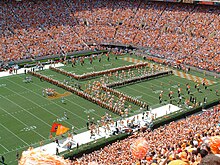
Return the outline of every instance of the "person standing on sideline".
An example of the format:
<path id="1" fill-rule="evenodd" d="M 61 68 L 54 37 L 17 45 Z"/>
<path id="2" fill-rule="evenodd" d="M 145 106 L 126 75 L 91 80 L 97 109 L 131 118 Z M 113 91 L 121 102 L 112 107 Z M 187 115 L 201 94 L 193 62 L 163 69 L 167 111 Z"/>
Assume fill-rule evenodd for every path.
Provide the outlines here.
<path id="1" fill-rule="evenodd" d="M 86 124 L 88 131 L 89 129 L 89 125 L 90 125 L 88 120 L 86 123 Z"/>
<path id="2" fill-rule="evenodd" d="M 57 146 L 56 149 L 56 155 L 59 155 L 59 150 Z"/>
<path id="3" fill-rule="evenodd" d="M 58 147 L 59 146 L 60 148 L 59 141 L 56 137 L 55 141 Z"/>
<path id="4" fill-rule="evenodd" d="M 2 164 L 4 164 L 5 160 L 4 156 L 2 154 L 1 158 L 2 160 Z"/>
<path id="5" fill-rule="evenodd" d="M 19 153 L 20 152 L 16 151 L 16 159 L 19 160 Z"/>
<path id="6" fill-rule="evenodd" d="M 40 143 L 40 149 L 43 145 L 43 140 L 41 140 Z"/>
<path id="7" fill-rule="evenodd" d="M 180 94 L 178 103 L 181 104 L 182 100 L 182 96 Z"/>

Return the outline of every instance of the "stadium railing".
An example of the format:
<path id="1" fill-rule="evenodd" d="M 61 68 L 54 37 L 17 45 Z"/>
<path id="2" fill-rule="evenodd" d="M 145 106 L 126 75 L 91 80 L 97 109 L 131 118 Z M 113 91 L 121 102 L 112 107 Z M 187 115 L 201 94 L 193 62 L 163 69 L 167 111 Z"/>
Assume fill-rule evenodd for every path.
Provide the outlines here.
<path id="1" fill-rule="evenodd" d="M 29 67 L 34 67 L 36 64 L 36 62 L 41 62 L 43 64 L 47 64 L 49 63 L 48 60 L 52 60 L 57 61 L 66 56 L 68 60 L 69 59 L 72 57 L 86 56 L 98 54 L 109 52 L 106 50 L 98 50 L 96 51 L 88 50 L 86 51 L 80 51 L 69 53 L 68 53 L 65 55 L 60 55 L 48 56 L 40 57 L 33 59 L 29 59 L 17 61 L 9 62 L 8 64 L 10 68 L 12 65 L 19 64 L 17 65 L 21 68 L 24 67 L 24 66 L 28 68 Z"/>
<path id="2" fill-rule="evenodd" d="M 80 145 L 79 148 L 76 148 L 76 147 L 69 151 L 62 152 L 61 155 L 64 156 L 65 159 L 68 159 L 66 158 L 73 160 L 75 158 L 81 157 L 83 154 L 87 154 L 100 149 L 119 140 L 122 140 L 128 137 L 130 135 L 127 133 L 123 133 L 118 135 L 113 135 L 108 138 L 103 137 L 103 138 L 98 139 L 86 144 Z"/>
<path id="3" fill-rule="evenodd" d="M 65 159 L 72 159 L 80 157 L 84 154 L 87 154 L 100 149 L 119 140 L 122 140 L 126 138 L 132 134 L 122 133 L 124 134 L 114 135 L 113 135 L 108 138 L 104 138 L 98 139 L 92 142 L 85 144 L 82 145 L 78 148 L 74 148 L 70 151 L 66 151 L 60 154 L 63 155 Z M 169 123 L 173 121 L 175 121 L 200 112 L 204 109 L 207 109 L 216 105 L 219 104 L 220 99 L 216 99 L 209 103 L 192 109 L 186 110 L 184 110 L 184 109 L 176 113 L 176 112 L 170 114 L 159 118 L 155 119 L 151 125 L 150 124 L 151 129 L 155 129 L 161 126 Z"/>
<path id="4" fill-rule="evenodd" d="M 168 115 L 166 115 L 162 117 L 155 119 L 153 123 L 152 128 L 155 129 L 165 124 L 167 124 L 173 121 L 181 119 L 194 114 L 197 113 L 201 112 L 203 109 L 207 109 L 216 105 L 219 104 L 220 100 L 218 99 L 212 101 L 207 104 L 202 105 L 194 108 L 192 109 L 183 109 L 178 112 L 174 112 Z"/>

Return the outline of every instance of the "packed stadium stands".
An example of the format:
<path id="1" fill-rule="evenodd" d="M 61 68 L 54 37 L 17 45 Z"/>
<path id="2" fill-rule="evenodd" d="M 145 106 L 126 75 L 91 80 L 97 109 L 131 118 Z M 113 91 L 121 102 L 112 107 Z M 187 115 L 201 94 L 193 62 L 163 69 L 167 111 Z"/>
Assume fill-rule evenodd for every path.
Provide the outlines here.
<path id="1" fill-rule="evenodd" d="M 153 165 L 170 163 L 174 160 L 181 160 L 184 162 L 175 165 L 196 165 L 200 163 L 201 159 L 207 155 L 212 153 L 208 141 L 210 137 L 220 135 L 220 123 L 219 119 L 220 113 L 220 105 L 217 106 L 202 113 L 188 117 L 182 120 L 176 122 L 172 122 L 153 131 L 149 131 L 142 133 L 135 134 L 131 136 L 127 139 L 117 142 L 107 146 L 102 149 L 86 155 L 74 161 L 74 164 L 78 165 L 87 164 L 91 162 L 95 164 L 112 165 L 112 164 L 131 165 L 138 165 L 142 164 Z M 136 159 L 132 156 L 131 149 L 132 142 L 139 137 L 145 137 L 148 143 L 148 153 L 144 159 L 140 161 Z"/>
<path id="2" fill-rule="evenodd" d="M 220 8 L 212 6 L 172 3 L 152 2 L 145 0 L 119 0 L 115 1 L 105 0 L 56 0 L 34 1 L 30 0 L 14 1 L 6 0 L 0 2 L 0 62 L 8 63 L 8 62 L 52 55 L 64 55 L 70 52 L 93 49 L 88 45 L 95 45 L 100 49 L 105 49 L 99 44 L 108 43 L 132 45 L 138 48 L 145 48 L 150 56 L 164 59 L 173 65 L 180 60 L 182 64 L 214 72 L 220 74 Z M 134 134 L 125 140 L 119 141 L 107 146 L 102 149 L 83 156 L 74 160 L 72 164 L 83 165 L 91 163 L 96 164 L 110 165 L 114 164 L 129 165 L 139 164 L 164 165 L 175 160 L 181 160 L 189 165 L 198 165 L 204 156 L 213 154 L 207 141 L 213 136 L 220 136 L 220 103 L 219 105 L 196 115 L 191 116 L 176 122 L 172 122 L 153 131 L 149 129 L 145 132 L 139 132 Z M 134 159 L 130 150 L 131 142 L 140 137 L 144 137 L 148 142 L 148 152 L 146 156 L 143 160 Z"/>
<path id="3" fill-rule="evenodd" d="M 219 40 L 220 36 L 219 31 L 219 17 L 220 9 L 214 6 L 199 6 L 185 4 L 167 3 L 160 3 L 145 1 L 126 1 L 122 0 L 118 1 L 92 0 L 90 1 L 76 2 L 68 0 L 57 1 L 30 1 L 26 0 L 21 2 L 13 1 L 1 1 L 0 6 L 2 15 L 1 24 L 0 44 L 1 48 L 0 60 L 7 61 L 31 58 L 48 55 L 61 54 L 78 50 L 89 49 L 87 43 L 118 43 L 132 45 L 149 48 L 149 52 L 154 55 L 170 60 L 174 63 L 178 60 L 183 60 L 183 63 L 189 65 L 216 72 L 220 72 L 219 60 L 220 56 Z"/>

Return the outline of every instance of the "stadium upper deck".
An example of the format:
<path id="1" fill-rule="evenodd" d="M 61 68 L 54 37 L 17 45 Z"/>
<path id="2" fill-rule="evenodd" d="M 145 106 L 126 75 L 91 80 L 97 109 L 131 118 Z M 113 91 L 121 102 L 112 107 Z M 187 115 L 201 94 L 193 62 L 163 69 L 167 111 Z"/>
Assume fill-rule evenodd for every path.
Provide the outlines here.
<path id="1" fill-rule="evenodd" d="M 66 53 L 77 50 L 89 49 L 87 43 L 108 43 L 112 42 L 116 43 L 129 44 L 149 48 L 150 53 L 174 62 L 182 59 L 185 64 L 220 73 L 220 40 L 220 27 L 219 23 L 220 19 L 220 9 L 214 6 L 194 5 L 172 3 L 168 3 L 141 1 L 129 1 L 121 0 L 117 1 L 97 0 L 77 1 L 65 0 L 61 0 L 32 1 L 26 0 L 21 2 L 12 1 L 0 1 L 0 25 L 0 32 L 0 60 L 6 61 L 33 58 L 36 56 L 41 56 Z"/>
<path id="2" fill-rule="evenodd" d="M 218 0 L 152 0 L 150 1 L 155 1 L 170 2 L 184 3 L 199 4 L 210 5 L 214 5 L 219 6 L 220 5 L 220 1 Z"/>

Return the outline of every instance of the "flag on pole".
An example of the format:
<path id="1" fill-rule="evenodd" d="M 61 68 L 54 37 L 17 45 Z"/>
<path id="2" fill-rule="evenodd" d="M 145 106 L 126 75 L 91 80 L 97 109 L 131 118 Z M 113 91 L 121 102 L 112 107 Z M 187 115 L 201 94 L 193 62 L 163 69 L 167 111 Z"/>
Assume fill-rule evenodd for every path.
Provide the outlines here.
<path id="1" fill-rule="evenodd" d="M 50 132 L 56 132 L 59 125 L 62 125 L 58 123 L 53 123 L 52 127 L 51 128 Z"/>
<path id="2" fill-rule="evenodd" d="M 61 135 L 65 133 L 70 129 L 62 125 L 58 125 L 58 127 L 56 133 L 57 137 L 59 135 Z"/>

